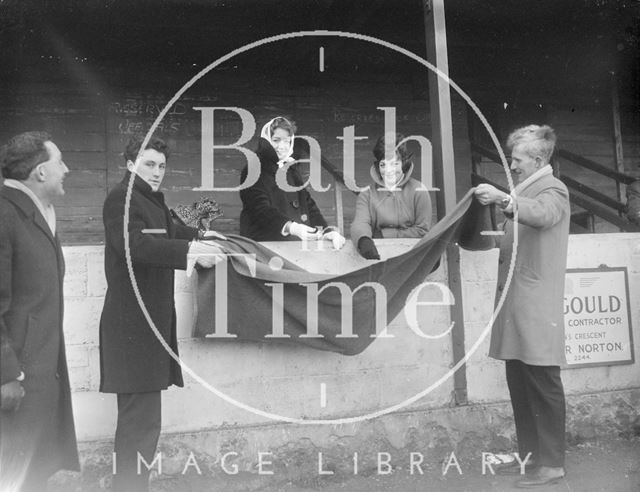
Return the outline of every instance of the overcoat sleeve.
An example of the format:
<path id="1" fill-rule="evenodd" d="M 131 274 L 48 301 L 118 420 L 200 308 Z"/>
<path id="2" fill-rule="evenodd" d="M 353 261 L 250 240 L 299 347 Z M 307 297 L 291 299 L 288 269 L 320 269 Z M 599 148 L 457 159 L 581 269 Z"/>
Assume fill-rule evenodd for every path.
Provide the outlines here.
<path id="1" fill-rule="evenodd" d="M 14 235 L 12 230 L 17 219 L 10 217 L 4 211 L 0 216 L 0 373 L 1 385 L 16 379 L 20 373 L 20 368 L 18 359 L 12 346 L 12 340 L 10 335 L 9 328 L 6 323 L 5 316 L 9 310 L 11 303 L 12 279 L 12 260 L 13 250 L 12 239 Z"/>
<path id="2" fill-rule="evenodd" d="M 414 225 L 403 229 L 398 228 L 396 237 L 401 238 L 419 238 L 424 236 L 431 227 L 432 217 L 432 206 L 428 191 L 414 191 L 414 212 L 415 220 Z"/>
<path id="3" fill-rule="evenodd" d="M 243 205 L 243 209 L 251 217 L 253 222 L 263 224 L 264 230 L 272 230 L 281 231 L 283 227 L 290 219 L 277 208 L 272 205 L 269 193 L 261 176 L 256 183 L 250 187 L 240 190 L 240 195 Z M 241 183 L 246 179 L 247 170 L 244 168 L 241 174 Z"/>
<path id="4" fill-rule="evenodd" d="M 174 224 L 175 238 L 178 239 L 184 239 L 189 241 L 198 238 L 198 229 L 193 227 L 186 226 L 179 224 Z"/>
<path id="5" fill-rule="evenodd" d="M 358 194 L 356 205 L 356 210 L 350 231 L 351 238 L 356 248 L 360 237 L 372 237 L 375 224 L 375 218 L 372 216 L 370 208 L 370 190 L 368 189 Z"/>
<path id="6" fill-rule="evenodd" d="M 518 222 L 531 227 L 541 229 L 546 229 L 551 227 L 558 223 L 563 217 L 566 204 L 569 200 L 568 192 L 566 188 L 562 188 L 558 186 L 552 186 L 547 188 L 533 198 L 518 196 L 514 199 L 514 205 L 518 211 Z M 514 218 L 512 214 L 510 218 Z"/>
<path id="7" fill-rule="evenodd" d="M 309 215 L 309 223 L 313 226 L 327 227 L 327 223 L 314 200 L 309 192 L 305 189 L 301 190 L 302 195 L 303 194 L 307 204 L 307 208 Z"/>
<path id="8" fill-rule="evenodd" d="M 175 239 L 164 237 L 154 234 L 142 233 L 143 229 L 149 228 L 145 214 L 144 207 L 136 200 L 132 198 L 130 203 L 128 227 L 129 239 L 129 246 L 132 262 L 138 264 L 154 267 L 178 269 L 186 269 L 187 257 L 189 246 L 189 241 L 184 239 Z M 125 204 L 125 192 L 121 193 L 112 193 L 105 202 L 103 214 L 105 223 L 105 235 L 107 243 L 121 256 L 125 258 L 125 244 L 123 231 Z"/>

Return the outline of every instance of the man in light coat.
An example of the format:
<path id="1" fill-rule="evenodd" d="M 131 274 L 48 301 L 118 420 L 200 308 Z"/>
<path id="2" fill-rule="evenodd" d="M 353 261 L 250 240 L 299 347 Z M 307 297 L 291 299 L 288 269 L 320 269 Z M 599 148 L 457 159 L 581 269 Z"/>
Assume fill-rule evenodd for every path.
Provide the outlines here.
<path id="1" fill-rule="evenodd" d="M 4 182 L 0 190 L 0 366 L 1 388 L 0 439 L 0 490 L 44 492 L 49 476 L 61 469 L 79 470 L 79 466 L 63 335 L 63 294 L 64 260 L 56 227 L 56 217 L 52 202 L 64 194 L 63 181 L 68 171 L 58 148 L 44 132 L 27 132 L 14 137 L 2 149 L 0 160 Z"/>
<path id="2" fill-rule="evenodd" d="M 487 184 L 480 184 L 474 193 L 482 204 L 497 204 L 505 213 L 504 234 L 500 241 L 498 280 L 498 297 L 505 300 L 493 326 L 489 356 L 506 361 L 506 375 L 513 408 L 520 460 L 530 455 L 527 462 L 534 471 L 516 483 L 521 487 L 536 487 L 555 482 L 564 476 L 565 434 L 565 401 L 559 366 L 565 363 L 564 346 L 563 301 L 570 214 L 569 194 L 566 186 L 553 176 L 550 161 L 556 142 L 555 132 L 548 126 L 531 125 L 514 131 L 508 138 L 507 146 L 511 151 L 511 169 L 519 180 L 510 196 Z M 514 254 L 515 261 L 512 277 L 507 277 Z M 513 245 L 517 227 L 517 250 Z"/>

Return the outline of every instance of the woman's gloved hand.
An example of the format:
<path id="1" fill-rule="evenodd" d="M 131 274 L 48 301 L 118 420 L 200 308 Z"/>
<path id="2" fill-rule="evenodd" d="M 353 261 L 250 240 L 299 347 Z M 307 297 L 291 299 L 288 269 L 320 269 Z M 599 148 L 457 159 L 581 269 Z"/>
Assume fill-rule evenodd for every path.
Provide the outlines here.
<path id="1" fill-rule="evenodd" d="M 380 256 L 372 238 L 366 236 L 362 236 L 358 241 L 358 250 L 361 255 L 366 259 L 373 260 L 379 260 Z"/>
<path id="2" fill-rule="evenodd" d="M 345 238 L 337 231 L 333 230 L 323 234 L 322 239 L 326 239 L 332 241 L 333 249 L 337 250 L 341 249 L 344 245 L 346 241 Z"/>
<path id="3" fill-rule="evenodd" d="M 289 234 L 296 236 L 302 240 L 316 240 L 320 239 L 320 232 L 316 228 L 295 222 L 290 222 L 288 228 Z"/>

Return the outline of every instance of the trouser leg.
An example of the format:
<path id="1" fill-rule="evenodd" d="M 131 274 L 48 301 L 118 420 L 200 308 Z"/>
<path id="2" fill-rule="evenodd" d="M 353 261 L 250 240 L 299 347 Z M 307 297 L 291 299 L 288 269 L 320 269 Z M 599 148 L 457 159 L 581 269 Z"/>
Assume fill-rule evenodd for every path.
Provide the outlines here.
<path id="1" fill-rule="evenodd" d="M 516 430 L 519 457 L 524 460 L 528 453 L 532 453 L 529 462 L 538 460 L 538 438 L 534 421 L 535 421 L 531 404 L 526 386 L 526 377 L 524 373 L 524 363 L 518 360 L 506 360 L 506 377 L 512 405 Z"/>
<path id="2" fill-rule="evenodd" d="M 534 366 L 525 364 L 523 372 L 526 377 L 526 388 L 533 415 L 533 424 L 536 429 L 538 454 L 538 464 L 551 467 L 563 467 L 565 454 L 565 434 L 566 412 L 564 391 L 560 375 L 560 368 L 556 366 Z"/>
<path id="3" fill-rule="evenodd" d="M 161 392 L 156 392 L 125 394 L 118 394 L 118 417 L 114 449 L 115 453 L 116 469 L 113 479 L 113 491 L 118 492 L 133 492 L 148 491 L 149 470 L 141 460 L 138 466 L 138 453 L 150 465 L 154 459 L 161 428 Z"/>
<path id="4" fill-rule="evenodd" d="M 46 492 L 48 479 L 58 468 L 59 459 L 58 440 L 60 389 L 59 379 L 52 379 L 45 385 L 40 384 L 33 387 L 25 382 L 25 394 L 18 411 L 2 411 L 0 418 L 0 491 L 11 490 L 22 492 Z"/>

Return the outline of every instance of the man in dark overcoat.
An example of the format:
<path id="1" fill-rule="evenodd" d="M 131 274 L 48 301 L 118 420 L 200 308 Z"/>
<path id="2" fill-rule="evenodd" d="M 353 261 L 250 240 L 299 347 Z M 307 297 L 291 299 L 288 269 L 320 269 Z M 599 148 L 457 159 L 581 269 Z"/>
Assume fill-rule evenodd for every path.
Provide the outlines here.
<path id="1" fill-rule="evenodd" d="M 197 255 L 221 252 L 217 248 L 195 241 L 199 236 L 198 229 L 174 224 L 159 188 L 165 173 L 168 148 L 162 140 L 153 137 L 141 152 L 142 138 L 132 138 L 123 154 L 128 170 L 123 179 L 107 196 L 103 210 L 105 233 L 105 271 L 108 286 L 100 323 L 101 392 L 117 393 L 118 416 L 115 440 L 115 471 L 113 485 L 116 491 L 148 490 L 148 465 L 153 462 L 161 428 L 161 391 L 172 385 L 184 386 L 179 364 L 165 348 L 164 342 L 177 357 L 178 353 L 174 296 L 174 269 L 186 269 L 188 254 L 204 267 L 214 266 L 214 258 Z M 127 227 L 129 244 L 126 248 L 124 231 L 127 194 L 130 198 Z M 127 267 L 127 250 L 131 256 L 132 270 Z M 134 291 L 132 280 L 136 282 L 140 297 Z M 142 305 L 146 308 L 152 323 L 144 315 Z"/>
<path id="2" fill-rule="evenodd" d="M 1 402 L 0 429 L 0 490 L 45 491 L 49 477 L 60 469 L 79 470 L 79 465 L 63 334 L 63 293 L 64 259 L 56 229 L 56 220 L 52 202 L 64 193 L 63 180 L 68 171 L 58 148 L 45 132 L 26 132 L 15 137 L 1 150 L 0 161 L 4 182 L 0 190 L 0 349 Z"/>
<path id="3" fill-rule="evenodd" d="M 569 194 L 565 185 L 553 175 L 550 162 L 556 143 L 555 131 L 549 126 L 532 125 L 513 131 L 506 145 L 511 151 L 511 169 L 519 182 L 510 196 L 488 184 L 480 184 L 474 192 L 482 204 L 496 203 L 504 212 L 506 219 L 503 225 L 504 235 L 499 241 L 498 294 L 505 297 L 493 327 L 489 355 L 494 358 L 506 361 L 506 376 L 513 409 L 520 460 L 526 460 L 533 472 L 519 481 L 517 486 L 529 488 L 543 486 L 560 480 L 565 474 L 565 397 L 559 367 L 565 363 L 563 306 L 570 214 Z M 509 268 L 515 254 L 512 278 L 507 286 Z M 513 245 L 516 227 L 518 240 L 516 251 Z"/>

